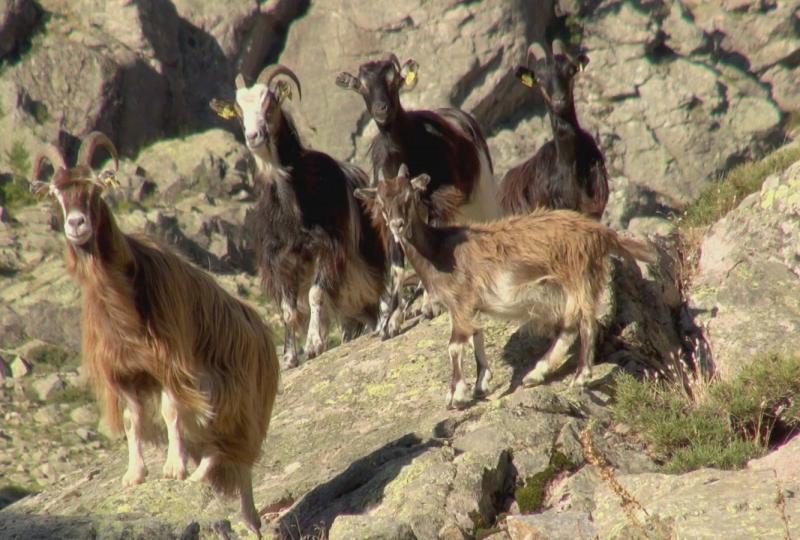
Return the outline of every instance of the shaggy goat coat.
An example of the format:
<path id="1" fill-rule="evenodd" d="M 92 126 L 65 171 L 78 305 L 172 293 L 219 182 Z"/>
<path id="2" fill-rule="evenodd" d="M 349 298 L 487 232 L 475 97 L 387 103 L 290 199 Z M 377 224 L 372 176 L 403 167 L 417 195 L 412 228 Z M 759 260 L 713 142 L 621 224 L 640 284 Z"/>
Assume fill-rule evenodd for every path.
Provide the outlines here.
<path id="1" fill-rule="evenodd" d="M 114 433 L 121 432 L 124 392 L 132 392 L 143 398 L 156 397 L 162 388 L 172 393 L 183 418 L 193 417 L 195 421 L 182 424 L 188 453 L 197 460 L 212 448 L 220 458 L 208 471 L 207 478 L 214 488 L 226 494 L 236 492 L 242 467 L 251 467 L 260 455 L 261 445 L 266 435 L 279 382 L 279 367 L 271 335 L 255 310 L 229 295 L 207 274 L 145 237 L 123 234 L 99 194 L 95 193 L 92 200 L 96 239 L 85 248 L 67 245 L 68 270 L 82 287 L 82 341 L 83 363 L 102 404 L 103 416 Z"/>

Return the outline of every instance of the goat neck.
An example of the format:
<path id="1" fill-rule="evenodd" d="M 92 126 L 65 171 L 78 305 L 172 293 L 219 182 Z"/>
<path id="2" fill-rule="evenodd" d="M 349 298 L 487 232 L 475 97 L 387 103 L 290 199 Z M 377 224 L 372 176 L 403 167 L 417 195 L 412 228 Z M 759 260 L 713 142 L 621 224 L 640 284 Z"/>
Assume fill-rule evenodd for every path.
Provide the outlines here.
<path id="1" fill-rule="evenodd" d="M 571 102 L 568 109 L 560 114 L 556 114 L 553 110 L 548 110 L 555 144 L 558 156 L 560 161 L 573 163 L 576 159 L 578 136 L 581 129 L 577 119 L 574 102 Z"/>
<path id="2" fill-rule="evenodd" d="M 431 282 L 438 271 L 436 263 L 436 259 L 441 241 L 442 230 L 428 224 L 420 214 L 419 210 L 415 208 L 409 215 L 409 229 L 407 235 L 399 240 L 412 266 L 419 276 L 426 288 L 429 288 Z"/>
<path id="3" fill-rule="evenodd" d="M 402 134 L 406 131 L 409 124 L 408 115 L 402 106 L 398 101 L 397 106 L 397 110 L 392 121 L 381 124 L 376 121 L 375 123 L 380 133 L 388 136 L 393 140 L 401 140 Z"/>
<path id="4" fill-rule="evenodd" d="M 279 127 L 268 142 L 256 150 L 251 150 L 255 159 L 257 171 L 267 174 L 278 169 L 288 169 L 300 161 L 305 149 L 300 140 L 293 122 L 287 119 L 285 111 L 280 113 L 280 122 Z"/>

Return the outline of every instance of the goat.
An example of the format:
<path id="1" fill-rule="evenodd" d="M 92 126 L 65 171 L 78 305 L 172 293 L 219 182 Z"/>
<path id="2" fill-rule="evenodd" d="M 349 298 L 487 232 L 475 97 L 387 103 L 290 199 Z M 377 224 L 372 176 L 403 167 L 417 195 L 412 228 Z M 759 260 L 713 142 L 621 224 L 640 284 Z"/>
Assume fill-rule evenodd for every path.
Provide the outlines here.
<path id="1" fill-rule="evenodd" d="M 432 180 L 423 196 L 429 203 L 437 190 L 454 187 L 463 195 L 456 212 L 452 212 L 452 219 L 459 222 L 484 221 L 501 216 L 491 157 L 480 126 L 472 116 L 458 109 L 444 108 L 433 110 L 405 110 L 400 103 L 400 91 L 409 91 L 416 86 L 418 64 L 409 58 L 402 67 L 395 54 L 389 54 L 385 59 L 363 63 L 359 66 L 358 77 L 346 72 L 339 73 L 335 83 L 342 88 L 354 91 L 363 97 L 368 112 L 374 120 L 379 131 L 371 146 L 374 183 L 382 177 L 391 178 L 396 176 L 401 164 L 406 164 L 413 175 L 428 174 Z M 402 322 L 402 312 L 391 315 L 398 306 L 403 263 L 402 252 L 390 242 L 392 265 L 391 294 L 381 316 L 380 329 L 384 338 L 396 335 Z"/>
<path id="2" fill-rule="evenodd" d="M 603 155 L 590 134 L 580 127 L 576 114 L 573 92 L 573 81 L 576 74 L 583 69 L 588 62 L 588 57 L 581 55 L 574 59 L 565 52 L 561 41 L 555 40 L 552 46 L 553 54 L 546 57 L 538 44 L 533 44 L 528 51 L 533 63 L 532 69 L 520 65 L 515 74 L 523 84 L 531 88 L 539 87 L 552 125 L 553 139 L 544 144 L 530 159 L 514 167 L 507 172 L 500 187 L 500 203 L 507 215 L 528 213 L 538 207 L 575 210 L 597 219 L 601 217 L 608 199 L 608 178 Z"/>
<path id="3" fill-rule="evenodd" d="M 160 396 L 162 416 L 167 428 L 168 448 L 163 474 L 167 478 L 185 479 L 187 455 L 199 463 L 190 480 L 207 480 L 217 491 L 227 495 L 239 493 L 243 520 L 260 538 L 260 519 L 253 502 L 252 470 L 268 428 L 279 382 L 280 368 L 270 332 L 254 309 L 226 293 L 208 274 L 146 237 L 122 233 L 101 194 L 108 174 L 97 175 L 90 166 L 97 147 L 107 149 L 118 167 L 117 152 L 112 142 L 101 132 L 93 132 L 81 143 L 76 166 L 69 168 L 59 148 L 50 144 L 34 162 L 33 177 L 36 191 L 54 196 L 62 210 L 67 270 L 80 286 L 82 301 L 82 359 L 110 429 L 118 434 L 124 426 L 129 452 L 128 468 L 122 480 L 124 487 L 141 483 L 147 474 L 140 443 L 151 437 L 153 420 L 146 412 L 147 404 Z M 47 160 L 55 170 L 49 183 L 37 181 Z"/>
<path id="4" fill-rule="evenodd" d="M 298 364 L 296 337 L 305 325 L 305 312 L 311 310 L 305 351 L 310 359 L 324 351 L 327 337 L 327 311 L 329 307 L 342 320 L 346 339 L 358 332 L 357 325 L 374 327 L 385 286 L 386 258 L 383 240 L 366 213 L 352 194 L 355 189 L 368 185 L 367 175 L 359 167 L 337 161 L 325 153 L 308 149 L 301 140 L 285 99 L 291 97 L 291 88 L 285 80 L 275 80 L 280 74 L 288 77 L 296 87 L 299 99 L 301 92 L 300 82 L 290 69 L 280 64 L 263 68 L 252 87 L 247 87 L 241 74 L 236 77 L 236 101 L 230 105 L 216 99 L 211 106 L 223 116 L 239 118 L 247 145 L 255 161 L 255 176 L 261 190 L 254 211 L 248 215 L 249 228 L 255 233 L 258 262 L 264 289 L 281 306 L 285 328 L 284 367 L 292 367 Z M 307 298 L 309 308 L 300 300 Z"/>
<path id="5" fill-rule="evenodd" d="M 356 195 L 370 204 L 374 219 L 382 219 L 403 249 L 411 264 L 432 297 L 446 306 L 451 317 L 451 334 L 448 351 L 452 365 L 452 378 L 447 400 L 448 407 L 467 403 L 467 388 L 462 375 L 467 339 L 472 338 L 477 366 L 477 378 L 473 393 L 476 398 L 486 393 L 491 374 L 485 355 L 483 333 L 475 319 L 479 313 L 523 322 L 535 318 L 558 329 L 558 335 L 545 355 L 523 381 L 527 387 L 543 383 L 546 375 L 562 364 L 571 345 L 579 334 L 581 344 L 575 381 L 582 383 L 592 372 L 596 330 L 595 310 L 607 275 L 606 257 L 610 254 L 652 262 L 653 258 L 644 243 L 621 237 L 598 222 L 573 211 L 561 210 L 554 211 L 540 210 L 526 216 L 513 216 L 485 224 L 433 227 L 425 219 L 422 203 L 430 178 L 423 174 L 409 180 L 409 171 L 403 165 L 398 177 L 381 183 L 377 187 L 358 190 Z"/>

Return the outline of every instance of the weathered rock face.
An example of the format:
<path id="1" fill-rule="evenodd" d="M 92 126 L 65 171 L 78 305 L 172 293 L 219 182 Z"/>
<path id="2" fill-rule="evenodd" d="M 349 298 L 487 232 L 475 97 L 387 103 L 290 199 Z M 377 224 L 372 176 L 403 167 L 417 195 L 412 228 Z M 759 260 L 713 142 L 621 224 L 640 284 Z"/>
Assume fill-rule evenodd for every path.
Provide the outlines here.
<path id="1" fill-rule="evenodd" d="M 219 5 L 205 2 L 153 0 L 142 2 L 119 2 L 46 0 L 39 3 L 47 16 L 41 31 L 33 35 L 29 12 L 38 13 L 31 2 L 3 2 L 0 12 L 6 18 L 0 21 L 0 58 L 18 46 L 20 40 L 31 40 L 31 47 L 17 63 L 4 69 L 0 93 L 0 131 L 15 134 L 0 142 L 0 155 L 4 155 L 15 141 L 32 151 L 40 141 L 81 136 L 96 128 L 109 134 L 123 154 L 133 154 L 146 144 L 166 135 L 189 133 L 220 123 L 207 106 L 210 97 L 231 96 L 234 76 L 239 64 L 251 72 L 276 54 L 288 23 L 302 12 L 305 2 L 280 1 L 262 5 L 247 0 Z"/>
<path id="2" fill-rule="evenodd" d="M 800 161 L 783 172 L 767 179 L 760 192 L 747 197 L 739 206 L 711 228 L 704 240 L 697 274 L 689 294 L 692 309 L 711 343 L 717 369 L 726 376 L 734 375 L 743 365 L 761 353 L 772 351 L 793 354 L 800 350 L 800 307 L 797 302 L 800 292 L 800 193 Z"/>
<path id="3" fill-rule="evenodd" d="M 446 0 L 432 3 L 418 0 L 402 0 L 389 5 L 341 1 L 314 3 L 304 17 L 291 26 L 280 61 L 296 70 L 305 90 L 302 108 L 311 124 L 315 127 L 314 145 L 341 159 L 353 157 L 361 164 L 369 160 L 365 154 L 368 142 L 376 132 L 373 123 L 367 120 L 363 99 L 354 93 L 337 88 L 333 81 L 341 70 L 356 73 L 359 64 L 394 51 L 402 62 L 411 57 L 420 63 L 420 77 L 416 89 L 402 98 L 407 108 L 458 106 L 475 113 L 486 131 L 507 120 L 522 103 L 525 92 L 513 77 L 513 70 L 523 57 L 530 41 L 543 38 L 546 26 L 551 22 L 550 2 L 492 1 L 469 3 Z"/>
<path id="4" fill-rule="evenodd" d="M 598 137 L 613 177 L 606 221 L 622 228 L 635 216 L 649 216 L 682 206 L 694 199 L 708 180 L 735 162 L 758 154 L 783 138 L 783 113 L 795 111 L 796 87 L 789 82 L 796 69 L 800 43 L 795 31 L 797 2 L 781 3 L 780 9 L 762 9 L 760 2 L 743 2 L 748 12 L 726 14 L 725 24 L 714 26 L 719 8 L 704 7 L 705 3 L 651 2 L 643 9 L 618 0 L 599 2 L 558 2 L 556 7 L 591 60 L 587 70 L 576 79 L 575 100 L 582 125 Z M 314 131 L 313 145 L 340 158 L 352 158 L 365 167 L 369 165 L 368 144 L 377 131 L 358 95 L 338 89 L 333 82 L 339 70 L 355 72 L 360 63 L 394 51 L 402 60 L 411 56 L 421 64 L 418 88 L 400 98 L 407 108 L 458 106 L 475 114 L 488 137 L 498 179 L 514 164 L 531 156 L 552 135 L 537 91 L 527 91 L 513 79 L 513 68 L 524 61 L 527 44 L 544 40 L 546 26 L 556 24 L 547 3 L 480 3 L 463 5 L 445 1 L 433 5 L 411 0 L 390 6 L 356 6 L 349 3 L 311 5 L 307 15 L 292 25 L 280 61 L 299 73 L 306 97 L 301 107 Z M 742 25 L 758 29 L 752 41 L 747 39 Z M 760 42 L 769 39 L 770 47 L 761 47 Z"/>
<path id="5" fill-rule="evenodd" d="M 272 421 L 263 456 L 255 471 L 255 495 L 258 506 L 285 511 L 271 524 L 294 536 L 330 528 L 342 538 L 362 538 L 354 532 L 368 530 L 378 538 L 436 538 L 441 531 L 462 532 L 469 537 L 480 521 L 489 522 L 500 512 L 508 510 L 516 478 L 527 478 L 546 467 L 554 443 L 577 465 L 582 462 L 577 436 L 589 417 L 609 418 L 600 404 L 608 402 L 607 385 L 615 366 L 600 365 L 588 392 L 569 391 L 560 377 L 540 388 L 522 389 L 519 381 L 543 346 L 536 339 L 512 350 L 503 350 L 515 326 L 491 323 L 487 328 L 487 353 L 495 370 L 491 397 L 462 411 L 446 411 L 444 401 L 450 369 L 446 354 L 447 318 L 441 317 L 429 323 L 422 323 L 388 343 L 365 337 L 339 347 L 285 374 L 283 391 Z M 140 486 L 120 491 L 119 482 L 127 462 L 123 440 L 109 442 L 115 450 L 99 466 L 64 475 L 55 485 L 0 512 L 0 534 L 10 536 L 27 528 L 50 532 L 63 525 L 63 538 L 78 538 L 93 531 L 99 536 L 114 538 L 151 532 L 158 539 L 180 534 L 195 519 L 208 535 L 224 519 L 231 519 L 234 538 L 243 536 L 236 501 L 216 499 L 207 489 L 192 483 L 157 479 L 165 451 L 150 450 L 145 454 L 152 477 Z M 630 473 L 650 471 L 653 466 L 640 451 L 611 434 L 597 443 L 613 463 Z M 340 517 L 367 511 L 372 519 Z M 37 516 L 46 506 L 52 517 Z"/>

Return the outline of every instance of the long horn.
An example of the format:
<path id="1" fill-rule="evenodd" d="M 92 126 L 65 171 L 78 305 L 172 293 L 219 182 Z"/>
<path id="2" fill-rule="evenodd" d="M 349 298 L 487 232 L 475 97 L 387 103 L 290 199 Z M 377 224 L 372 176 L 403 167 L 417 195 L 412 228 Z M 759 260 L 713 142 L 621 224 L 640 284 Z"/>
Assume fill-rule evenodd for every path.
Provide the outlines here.
<path id="1" fill-rule="evenodd" d="M 95 130 L 84 138 L 80 146 L 76 163 L 78 165 L 84 165 L 90 168 L 92 160 L 95 150 L 99 147 L 103 147 L 107 149 L 114 161 L 115 171 L 119 171 L 119 163 L 117 151 L 112 141 L 103 133 Z"/>
<path id="2" fill-rule="evenodd" d="M 66 169 L 67 167 L 66 161 L 60 149 L 54 143 L 49 143 L 41 149 L 39 153 L 33 161 L 32 174 L 32 181 L 38 181 L 45 161 L 49 161 L 56 171 L 60 168 Z"/>
<path id="3" fill-rule="evenodd" d="M 528 55 L 529 59 L 532 56 L 534 60 L 544 59 L 547 57 L 546 52 L 541 44 L 537 42 L 532 42 L 528 49 Z"/>
<path id="4" fill-rule="evenodd" d="M 244 76 L 240 73 L 236 76 L 235 81 L 236 90 L 246 87 Z"/>
<path id="5" fill-rule="evenodd" d="M 280 64 L 274 64 L 264 68 L 259 75 L 256 82 L 268 86 L 275 77 L 279 75 L 286 75 L 293 81 L 298 91 L 298 98 L 302 99 L 302 92 L 300 83 L 298 78 L 292 70 L 287 67 Z"/>
<path id="6" fill-rule="evenodd" d="M 572 57 L 566 50 L 566 48 L 562 40 L 556 38 L 552 43 L 552 50 L 553 56 L 562 55 L 566 57 L 571 61 L 573 61 Z"/>

